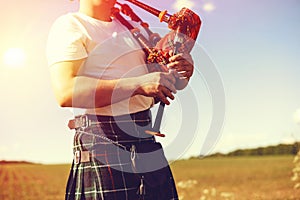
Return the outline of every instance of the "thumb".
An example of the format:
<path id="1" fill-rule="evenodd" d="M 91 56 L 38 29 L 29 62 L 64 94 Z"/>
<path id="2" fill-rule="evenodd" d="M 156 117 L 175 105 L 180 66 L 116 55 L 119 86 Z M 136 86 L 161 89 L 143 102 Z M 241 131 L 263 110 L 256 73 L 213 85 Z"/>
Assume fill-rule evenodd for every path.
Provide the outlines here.
<path id="1" fill-rule="evenodd" d="M 173 49 L 169 50 L 169 56 L 173 56 L 174 55 L 174 51 L 172 50 Z"/>

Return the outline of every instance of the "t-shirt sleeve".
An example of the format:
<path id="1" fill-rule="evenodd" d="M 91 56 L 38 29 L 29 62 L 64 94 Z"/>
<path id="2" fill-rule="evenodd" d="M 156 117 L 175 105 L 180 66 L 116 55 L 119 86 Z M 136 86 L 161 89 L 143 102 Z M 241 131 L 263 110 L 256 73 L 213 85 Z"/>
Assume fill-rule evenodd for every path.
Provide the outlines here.
<path id="1" fill-rule="evenodd" d="M 77 23 L 75 18 L 74 18 L 69 15 L 65 15 L 60 17 L 55 21 L 50 30 L 48 37 L 47 45 L 46 50 L 46 54 L 49 67 L 50 66 L 56 63 L 66 61 L 78 60 L 84 58 L 88 56 L 85 46 L 85 39 L 86 37 L 80 29 L 80 27 Z"/>

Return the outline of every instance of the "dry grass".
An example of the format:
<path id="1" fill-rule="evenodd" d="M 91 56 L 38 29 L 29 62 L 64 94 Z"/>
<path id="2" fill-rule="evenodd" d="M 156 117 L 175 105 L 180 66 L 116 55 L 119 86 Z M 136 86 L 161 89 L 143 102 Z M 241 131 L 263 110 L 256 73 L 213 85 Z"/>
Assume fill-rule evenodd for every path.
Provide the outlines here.
<path id="1" fill-rule="evenodd" d="M 20 164 L 14 164 L 10 165 L 6 165 L 0 166 L 0 200 L 5 200 L 62 200 L 64 196 L 64 189 L 68 174 L 69 169 L 69 165 L 42 165 Z"/>
<path id="2" fill-rule="evenodd" d="M 275 156 L 273 157 L 242 157 L 220 158 L 207 158 L 200 160 L 177 161 L 171 165 L 175 178 L 181 200 L 271 200 L 300 200 L 300 190 L 293 190 L 293 183 L 291 180 L 293 165 L 293 156 Z M 70 165 L 38 165 L 19 164 L 15 165 L 4 165 L 0 166 L 0 200 L 41 200 L 60 200 L 64 198 L 65 186 Z"/>
<path id="3" fill-rule="evenodd" d="M 293 156 L 264 156 L 262 157 L 238 157 L 216 158 L 207 158 L 200 160 L 177 161 L 171 165 L 174 172 L 175 179 L 177 183 L 193 180 L 195 184 L 192 187 L 184 188 L 177 184 L 178 191 L 182 199 L 194 199 L 198 200 L 211 199 L 250 200 L 296 200 L 300 199 L 300 190 L 293 190 L 293 183 L 291 180 L 293 164 Z"/>

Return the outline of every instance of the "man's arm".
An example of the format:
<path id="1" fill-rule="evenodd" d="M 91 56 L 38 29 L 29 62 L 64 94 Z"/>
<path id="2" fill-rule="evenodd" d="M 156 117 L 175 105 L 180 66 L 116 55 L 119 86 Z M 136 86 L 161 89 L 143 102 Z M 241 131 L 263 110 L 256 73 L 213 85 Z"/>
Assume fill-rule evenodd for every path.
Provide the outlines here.
<path id="1" fill-rule="evenodd" d="M 166 104 L 171 104 L 167 98 L 174 99 L 173 93 L 176 93 L 176 89 L 174 85 L 176 81 L 173 74 L 160 72 L 147 74 L 139 77 L 126 78 L 111 80 L 106 80 L 83 76 L 79 76 L 78 73 L 85 60 L 81 59 L 82 60 L 60 62 L 51 66 L 51 76 L 53 91 L 60 106 L 65 107 L 93 108 L 106 106 L 129 98 L 135 95 L 142 95 L 150 97 L 157 97 Z"/>

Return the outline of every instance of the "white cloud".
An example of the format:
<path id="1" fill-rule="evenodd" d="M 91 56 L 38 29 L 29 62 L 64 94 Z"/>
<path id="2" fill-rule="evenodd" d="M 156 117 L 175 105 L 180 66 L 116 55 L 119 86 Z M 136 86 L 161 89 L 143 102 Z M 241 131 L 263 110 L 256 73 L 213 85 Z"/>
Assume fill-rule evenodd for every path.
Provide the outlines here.
<path id="1" fill-rule="evenodd" d="M 192 9 L 194 5 L 195 5 L 193 1 L 189 0 L 176 0 L 176 1 L 173 5 L 173 7 L 174 9 L 179 11 L 181 9 L 184 7 L 191 9 Z"/>
<path id="2" fill-rule="evenodd" d="M 296 110 L 296 111 L 294 115 L 294 121 L 298 124 L 300 125 L 300 109 Z"/>
<path id="3" fill-rule="evenodd" d="M 174 9 L 179 11 L 181 8 L 186 7 L 190 9 L 192 9 L 195 5 L 194 1 L 192 0 L 176 0 L 176 1 L 173 5 L 173 7 Z M 207 2 L 203 4 L 202 9 L 207 12 L 211 12 L 215 10 L 216 8 L 216 6 L 211 2 Z"/>
<path id="4" fill-rule="evenodd" d="M 270 138 L 270 134 L 261 132 L 262 133 L 252 132 L 248 132 L 237 134 L 233 134 L 228 132 L 224 134 L 223 134 L 219 141 L 218 142 L 213 152 L 229 153 L 230 152 L 239 149 L 247 149 L 261 147 L 266 146 L 275 145 L 281 142 L 281 136 L 279 135 L 274 135 L 272 139 Z M 290 138 L 287 137 L 283 142 L 290 142 Z"/>

